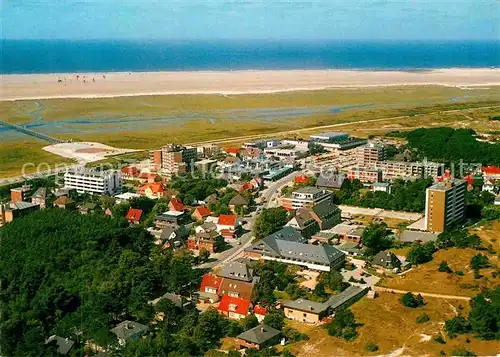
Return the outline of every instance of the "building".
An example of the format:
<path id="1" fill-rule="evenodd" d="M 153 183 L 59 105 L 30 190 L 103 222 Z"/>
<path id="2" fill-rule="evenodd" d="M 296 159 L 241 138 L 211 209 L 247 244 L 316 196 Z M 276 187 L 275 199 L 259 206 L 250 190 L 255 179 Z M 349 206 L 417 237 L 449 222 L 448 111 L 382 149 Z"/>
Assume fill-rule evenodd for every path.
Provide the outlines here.
<path id="1" fill-rule="evenodd" d="M 338 294 L 331 296 L 326 302 L 321 303 L 301 298 L 294 300 L 289 300 L 283 303 L 285 317 L 294 320 L 306 323 L 319 323 L 324 317 L 328 317 L 341 308 L 345 308 L 358 300 L 367 293 L 368 289 L 352 286 Z"/>
<path id="2" fill-rule="evenodd" d="M 372 259 L 371 264 L 374 265 L 378 266 L 391 270 L 395 268 L 399 268 L 401 265 L 401 261 L 397 258 L 395 254 L 391 252 L 386 250 L 387 251 L 382 251 L 375 255 Z"/>
<path id="3" fill-rule="evenodd" d="M 301 208 L 311 208 L 320 203 L 324 201 L 331 200 L 333 196 L 331 192 L 325 190 L 321 190 L 315 187 L 303 187 L 293 191 L 290 196 L 281 198 L 281 203 L 282 207 L 288 210 L 293 210 Z"/>
<path id="4" fill-rule="evenodd" d="M 181 246 L 183 242 L 189 235 L 187 230 L 184 225 L 166 225 L 163 230 L 160 237 L 161 241 L 164 243 L 164 247 L 169 247 L 173 246 L 177 247 Z"/>
<path id="5" fill-rule="evenodd" d="M 204 300 L 208 300 L 213 303 L 219 300 L 219 292 L 223 279 L 222 277 L 219 277 L 210 273 L 206 273 L 208 274 L 203 275 L 200 287 L 200 299 Z"/>
<path id="6" fill-rule="evenodd" d="M 159 229 L 163 230 L 167 225 L 178 225 L 183 220 L 184 216 L 184 212 L 174 211 L 167 211 L 155 217 L 155 219 L 154 223 L 156 228 Z"/>
<path id="7" fill-rule="evenodd" d="M 355 153 L 357 166 L 366 167 L 374 167 L 378 163 L 385 160 L 385 149 L 382 145 L 375 143 L 370 143 L 356 148 Z"/>
<path id="8" fill-rule="evenodd" d="M 253 309 L 253 312 L 257 319 L 259 323 L 262 323 L 264 319 L 267 314 L 267 309 L 264 307 L 259 305 L 255 305 Z"/>
<path id="9" fill-rule="evenodd" d="M 391 193 L 391 186 L 389 183 L 383 182 L 375 182 L 372 186 L 372 191 L 375 192 L 382 192 Z"/>
<path id="10" fill-rule="evenodd" d="M 148 327 L 144 325 L 134 321 L 127 320 L 122 322 L 117 325 L 112 329 L 110 331 L 116 335 L 118 341 L 121 346 L 125 345 L 127 341 L 133 340 L 137 340 L 147 331 Z"/>
<path id="11" fill-rule="evenodd" d="M 211 213 L 210 209 L 204 206 L 200 206 L 195 209 L 191 215 L 193 219 L 197 221 L 201 221 L 207 217 L 211 215 Z"/>
<path id="12" fill-rule="evenodd" d="M 311 208 L 301 208 L 295 211 L 295 215 L 286 225 L 295 228 L 303 236 L 309 239 L 314 234 L 321 230 L 326 230 L 331 228 L 341 222 L 341 211 L 330 199 L 325 201 L 322 201 Z"/>
<path id="13" fill-rule="evenodd" d="M 53 204 L 55 208 L 63 209 L 74 210 L 76 206 L 76 204 L 74 200 L 70 197 L 66 196 L 60 196 L 55 200 Z"/>
<path id="14" fill-rule="evenodd" d="M 164 195 L 165 190 L 162 183 L 160 182 L 153 182 L 155 183 L 150 183 L 146 184 L 138 189 L 138 193 L 143 196 L 145 196 L 151 199 L 158 199 L 163 197 Z"/>
<path id="15" fill-rule="evenodd" d="M 134 224 L 139 224 L 143 213 L 144 212 L 140 209 L 129 208 L 125 217 L 125 218 L 129 223 Z"/>
<path id="16" fill-rule="evenodd" d="M 233 241 L 236 237 L 238 233 L 240 225 L 236 215 L 220 215 L 217 220 L 217 230 L 223 237 L 226 242 Z"/>
<path id="17" fill-rule="evenodd" d="M 242 333 L 236 337 L 238 345 L 240 349 L 245 348 L 253 348 L 259 350 L 275 345 L 279 342 L 281 333 L 280 331 L 269 326 L 263 324 L 255 327 Z"/>
<path id="18" fill-rule="evenodd" d="M 41 209 L 45 209 L 48 205 L 51 197 L 52 196 L 50 190 L 44 187 L 39 187 L 31 197 L 31 201 L 33 204 L 37 204 L 39 205 Z"/>
<path id="19" fill-rule="evenodd" d="M 268 148 L 264 149 L 264 152 L 267 157 L 271 157 L 280 160 L 294 160 L 306 157 L 308 153 L 308 151 L 301 148 L 293 147 L 294 148 L 282 147 L 275 147 L 273 148 Z"/>
<path id="20" fill-rule="evenodd" d="M 219 155 L 221 151 L 220 147 L 214 144 L 207 144 L 209 145 L 197 146 L 196 148 L 198 157 L 203 157 L 208 158 Z"/>
<path id="21" fill-rule="evenodd" d="M 457 179 L 451 179 L 437 183 L 430 187 L 426 191 L 425 222 L 425 230 L 432 232 L 442 232 L 451 226 L 463 220 L 465 216 L 465 201 L 466 181 Z"/>
<path id="22" fill-rule="evenodd" d="M 188 249 L 193 250 L 200 250 L 205 249 L 211 253 L 215 253 L 218 252 L 219 248 L 222 244 L 223 239 L 218 232 L 214 230 L 207 232 L 198 232 L 194 234 L 196 235 L 188 237 L 187 245 Z"/>
<path id="23" fill-rule="evenodd" d="M 33 212 L 38 211 L 41 207 L 37 204 L 28 202 L 20 201 L 13 201 L 0 207 L 1 208 L 0 217 L 2 218 L 2 222 L 9 223 L 16 219 L 29 214 Z"/>
<path id="24" fill-rule="evenodd" d="M 348 170 L 347 177 L 351 181 L 356 179 L 364 183 L 372 183 L 377 182 L 382 180 L 382 171 L 374 168 L 364 167 L 353 167 Z"/>
<path id="25" fill-rule="evenodd" d="M 122 179 L 120 171 L 100 171 L 84 169 L 79 169 L 74 171 L 67 171 L 64 175 L 64 183 L 66 188 L 74 188 L 80 193 L 84 193 L 102 195 L 113 195 L 121 192 L 122 184 Z"/>
<path id="26" fill-rule="evenodd" d="M 327 133 L 323 133 L 312 135 L 310 136 L 310 140 L 314 142 L 327 142 L 329 143 L 339 141 L 346 140 L 351 136 L 347 133 L 339 132 L 329 132 Z"/>
<path id="27" fill-rule="evenodd" d="M 31 186 L 29 185 L 23 185 L 23 186 L 16 188 L 14 188 L 10 189 L 11 195 L 11 201 L 27 201 L 32 191 Z"/>
<path id="28" fill-rule="evenodd" d="M 184 212 L 185 207 L 181 200 L 177 198 L 172 198 L 169 202 L 168 206 L 169 210 L 177 212 Z"/>
<path id="29" fill-rule="evenodd" d="M 320 173 L 320 174 L 317 179 L 316 183 L 316 187 L 321 190 L 339 190 L 341 189 L 344 182 L 347 177 L 347 175 L 343 173 L 342 174 L 338 174 Z"/>
<path id="30" fill-rule="evenodd" d="M 168 178 L 175 176 L 184 175 L 187 171 L 189 166 L 194 164 L 197 158 L 197 148 L 193 147 L 189 147 L 173 144 L 165 145 L 159 150 L 152 152 L 151 159 L 154 167 Z"/>
<path id="31" fill-rule="evenodd" d="M 444 164 L 429 162 L 416 162 L 394 161 L 384 161 L 376 164 L 376 168 L 381 171 L 384 180 L 392 180 L 400 178 L 405 179 L 411 179 L 425 177 L 430 177 L 434 178 L 444 174 Z"/>
<path id="32" fill-rule="evenodd" d="M 247 209 L 248 207 L 248 200 L 241 195 L 239 194 L 238 194 L 235 196 L 229 201 L 228 206 L 230 210 L 234 213 L 238 213 L 236 212 L 238 208 Z"/>
<path id="33" fill-rule="evenodd" d="M 228 318 L 237 320 L 245 318 L 246 316 L 250 314 L 251 302 L 249 299 L 244 299 L 227 295 L 223 295 L 218 306 L 218 311 Z"/>
<path id="34" fill-rule="evenodd" d="M 140 196 L 139 194 L 128 192 L 124 192 L 126 193 L 119 194 L 114 196 L 116 200 L 117 205 L 118 204 L 127 202 L 135 198 L 139 198 Z"/>
<path id="35" fill-rule="evenodd" d="M 61 337 L 56 335 L 52 335 L 45 341 L 45 345 L 52 344 L 54 344 L 57 349 L 57 352 L 62 355 L 68 355 L 70 351 L 73 347 L 75 343 L 74 342 L 74 341 L 67 338 Z"/>
<path id="36" fill-rule="evenodd" d="M 303 237 L 292 227 L 286 226 L 283 229 L 268 236 L 261 241 L 250 246 L 244 250 L 247 257 L 251 259 L 266 260 L 274 260 L 289 264 L 302 266 L 312 270 L 327 271 L 340 267 L 344 264 L 345 254 L 330 245 L 317 245 L 307 244 L 307 239 Z"/>

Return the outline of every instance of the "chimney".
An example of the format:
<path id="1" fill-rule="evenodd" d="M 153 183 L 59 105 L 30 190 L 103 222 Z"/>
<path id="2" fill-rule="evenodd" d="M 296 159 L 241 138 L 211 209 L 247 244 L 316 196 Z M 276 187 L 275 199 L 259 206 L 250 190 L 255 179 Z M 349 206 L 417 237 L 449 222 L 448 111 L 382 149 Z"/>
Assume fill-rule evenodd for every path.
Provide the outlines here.
<path id="1" fill-rule="evenodd" d="M 265 332 L 265 330 L 263 326 L 260 328 L 261 332 Z"/>

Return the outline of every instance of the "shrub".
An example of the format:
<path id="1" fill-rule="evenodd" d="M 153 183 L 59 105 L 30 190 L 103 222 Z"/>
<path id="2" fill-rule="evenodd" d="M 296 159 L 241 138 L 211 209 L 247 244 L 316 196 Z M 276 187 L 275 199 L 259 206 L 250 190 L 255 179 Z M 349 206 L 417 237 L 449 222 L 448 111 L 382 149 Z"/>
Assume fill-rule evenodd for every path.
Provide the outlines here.
<path id="1" fill-rule="evenodd" d="M 462 271 L 455 271 L 454 273 L 459 276 L 464 276 L 464 272 Z"/>
<path id="2" fill-rule="evenodd" d="M 429 321 L 430 319 L 430 317 L 425 313 L 423 313 L 419 315 L 416 320 L 417 323 L 424 323 Z"/>
<path id="3" fill-rule="evenodd" d="M 470 325 L 468 321 L 461 315 L 459 315 L 454 318 L 446 321 L 445 324 L 445 328 L 449 336 L 452 338 L 456 337 L 457 334 L 467 333 L 470 329 Z"/>
<path id="4" fill-rule="evenodd" d="M 477 270 L 489 267 L 489 260 L 487 256 L 480 254 L 476 254 L 478 255 L 474 255 L 471 259 L 471 265 L 474 270 Z"/>
<path id="5" fill-rule="evenodd" d="M 378 345 L 374 344 L 369 344 L 366 346 L 366 350 L 370 352 L 374 352 L 378 351 L 379 348 Z"/>
<path id="6" fill-rule="evenodd" d="M 452 273 L 452 271 L 450 267 L 448 265 L 446 261 L 442 261 L 439 265 L 438 271 L 441 272 Z"/>
<path id="7" fill-rule="evenodd" d="M 415 297 L 411 292 L 407 292 L 409 293 L 404 294 L 401 299 L 401 302 L 404 306 L 412 308 L 416 308 L 425 304 L 422 296 L 419 294 Z"/>
<path id="8" fill-rule="evenodd" d="M 473 357 L 477 356 L 476 354 L 472 352 L 462 348 L 460 348 L 452 351 L 452 355 L 454 356 L 458 356 Z"/>
<path id="9" fill-rule="evenodd" d="M 439 335 L 435 337 L 434 336 L 433 340 L 438 343 L 442 344 L 446 344 L 446 342 L 442 336 L 443 335 Z"/>

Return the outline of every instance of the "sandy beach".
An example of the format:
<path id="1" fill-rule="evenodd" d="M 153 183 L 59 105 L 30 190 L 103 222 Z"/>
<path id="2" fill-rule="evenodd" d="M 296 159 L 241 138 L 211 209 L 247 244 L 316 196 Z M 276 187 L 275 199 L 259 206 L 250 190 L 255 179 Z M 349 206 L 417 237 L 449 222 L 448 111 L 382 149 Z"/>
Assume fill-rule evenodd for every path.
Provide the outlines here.
<path id="1" fill-rule="evenodd" d="M 500 85 L 500 69 L 442 69 L 414 72 L 392 71 L 303 70 L 232 71 L 224 72 L 209 71 L 191 72 L 131 72 L 52 74 L 0 75 L 0 100 L 17 100 L 63 98 L 89 98 L 150 95 L 191 94 L 228 94 L 263 93 L 290 91 L 311 90 L 340 87 L 358 88 L 376 86 L 431 85 L 470 87 Z"/>

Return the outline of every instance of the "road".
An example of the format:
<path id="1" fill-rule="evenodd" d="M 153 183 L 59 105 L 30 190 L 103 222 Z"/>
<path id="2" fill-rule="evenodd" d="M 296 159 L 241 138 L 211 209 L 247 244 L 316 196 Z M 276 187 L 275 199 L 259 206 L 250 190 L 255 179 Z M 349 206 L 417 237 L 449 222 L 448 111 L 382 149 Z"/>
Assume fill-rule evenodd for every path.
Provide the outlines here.
<path id="1" fill-rule="evenodd" d="M 248 222 L 244 225 L 244 229 L 248 232 L 245 233 L 239 238 L 237 243 L 233 243 L 231 248 L 217 255 L 215 260 L 197 266 L 204 269 L 207 268 L 213 269 L 226 263 L 236 259 L 243 253 L 244 249 L 251 245 L 253 237 L 253 224 L 259 212 L 252 212 L 249 217 L 244 218 Z M 293 172 L 277 181 L 270 183 L 267 188 L 261 191 L 261 197 L 265 197 L 265 201 L 261 207 L 264 209 L 269 207 L 271 203 L 277 202 L 277 197 L 279 194 L 279 190 L 281 186 L 293 180 L 294 177 L 300 173 L 297 172 Z"/>

